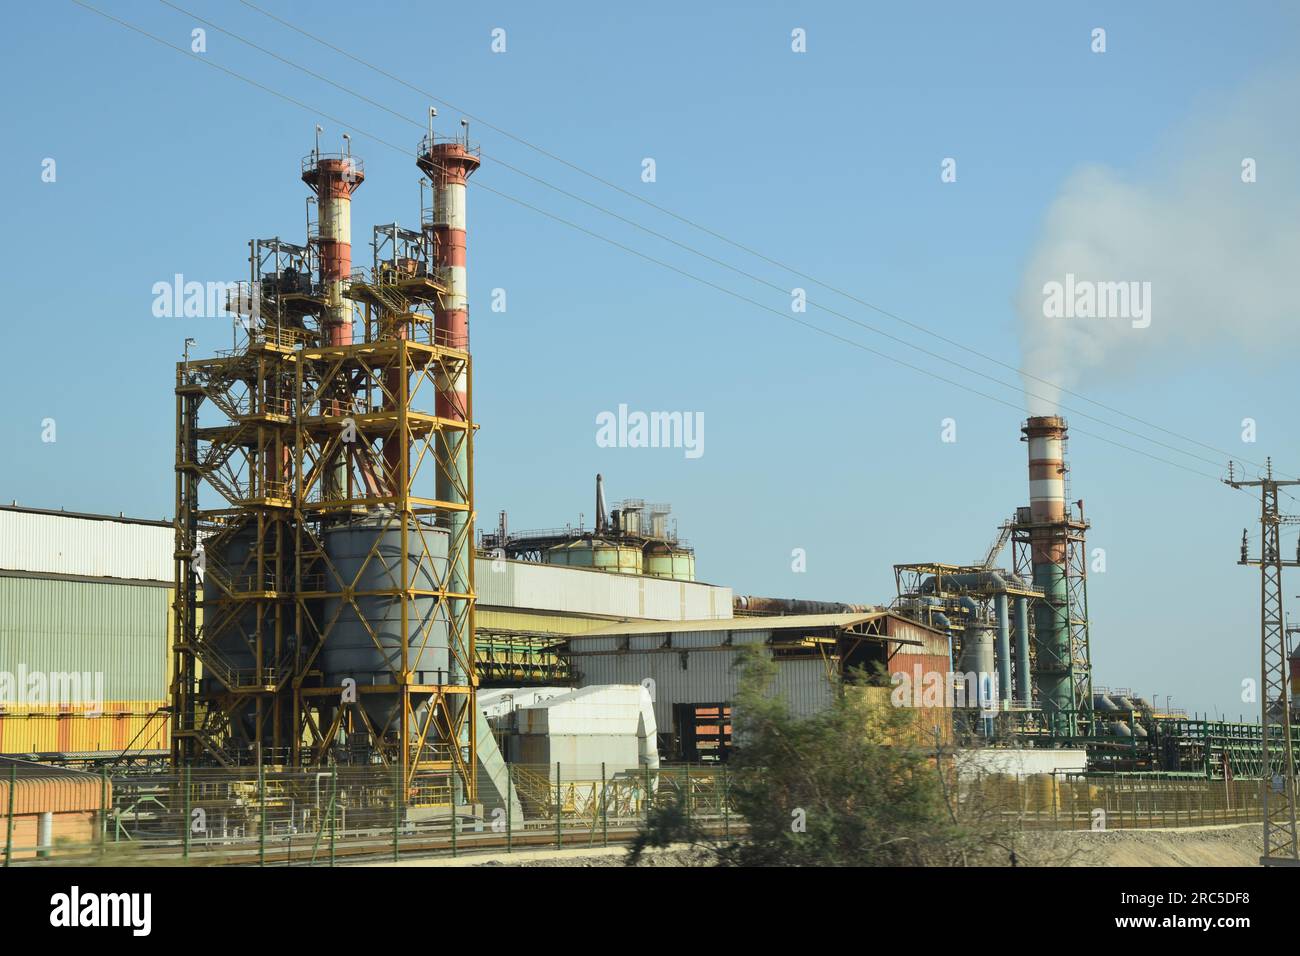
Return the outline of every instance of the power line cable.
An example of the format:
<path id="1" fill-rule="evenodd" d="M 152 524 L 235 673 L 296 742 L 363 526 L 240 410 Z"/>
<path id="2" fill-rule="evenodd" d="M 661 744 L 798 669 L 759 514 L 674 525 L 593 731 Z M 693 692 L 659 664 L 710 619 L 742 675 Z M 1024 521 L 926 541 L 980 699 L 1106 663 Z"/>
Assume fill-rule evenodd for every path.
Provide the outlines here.
<path id="1" fill-rule="evenodd" d="M 375 72 L 524 146 L 551 160 L 678 221 L 746 253 L 862 306 L 948 344 L 1065 394 L 1163 433 L 1229 458 L 1234 457 L 1226 451 L 1101 402 L 1047 379 L 1042 378 L 868 301 L 767 255 L 636 193 L 452 103 L 253 3 L 249 0 L 239 0 L 243 5 L 277 23 Z M 1239 458 L 1242 462 L 1263 468 L 1261 463 Z M 1221 461 L 1199 458 L 1215 465 Z M 501 159 L 494 159 L 495 164 L 502 165 Z"/>
<path id="2" fill-rule="evenodd" d="M 480 180 L 474 180 L 477 187 L 594 238 L 607 243 L 706 286 L 811 330 L 909 369 L 1020 412 L 1020 406 L 858 342 L 779 310 L 572 222 L 539 207 L 489 186 Z M 70 0 L 85 9 L 199 62 L 211 67 L 313 114 L 339 124 L 379 144 L 414 158 L 418 155 L 406 148 L 391 142 L 218 63 L 206 55 L 200 56 L 129 22 L 107 13 L 81 0 Z M 1219 477 L 1085 430 L 1073 427 L 1073 431 L 1221 484 Z"/>
<path id="3" fill-rule="evenodd" d="M 777 284 L 686 244 L 534 175 L 484 151 L 482 155 L 498 167 L 506 169 L 656 238 L 759 284 L 786 295 L 792 292 Z M 422 123 L 312 69 L 287 58 L 168 0 L 157 0 L 162 4 L 214 29 L 253 49 L 420 129 L 424 128 Z M 893 334 L 805 297 L 805 304 L 961 370 L 1032 398 L 1047 401 L 1046 397 L 1029 391 L 1023 384 L 1010 383 Z M 1222 465 L 1222 460 L 1209 458 L 1149 437 L 1126 427 L 1077 409 L 1057 403 L 1060 409 L 1073 415 L 1085 418 L 1170 451 L 1207 464 Z"/>

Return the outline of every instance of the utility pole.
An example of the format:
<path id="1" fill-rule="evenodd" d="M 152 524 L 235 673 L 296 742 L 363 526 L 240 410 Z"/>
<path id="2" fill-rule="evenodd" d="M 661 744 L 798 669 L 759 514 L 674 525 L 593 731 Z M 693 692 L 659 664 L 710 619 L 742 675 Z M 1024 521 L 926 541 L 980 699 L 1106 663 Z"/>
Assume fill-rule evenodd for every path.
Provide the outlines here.
<path id="1" fill-rule="evenodd" d="M 1263 865 L 1300 865 L 1296 824 L 1295 764 L 1292 743 L 1288 687 L 1286 626 L 1283 608 L 1282 567 L 1300 567 L 1300 553 L 1295 560 L 1282 558 L 1280 547 L 1280 525 L 1300 523 L 1300 517 L 1281 515 L 1278 502 L 1279 487 L 1300 484 L 1300 480 L 1280 480 L 1272 477 L 1271 458 L 1266 461 L 1265 478 L 1250 481 L 1236 480 L 1231 462 L 1225 483 L 1235 488 L 1259 488 L 1261 497 L 1261 540 L 1258 560 L 1250 557 L 1248 542 L 1244 534 L 1239 565 L 1260 567 L 1261 573 L 1261 669 L 1262 751 Z M 1273 751 L 1280 746 L 1276 761 L 1279 772 L 1275 772 Z M 1282 730 L 1275 742 L 1274 729 L 1279 722 Z"/>

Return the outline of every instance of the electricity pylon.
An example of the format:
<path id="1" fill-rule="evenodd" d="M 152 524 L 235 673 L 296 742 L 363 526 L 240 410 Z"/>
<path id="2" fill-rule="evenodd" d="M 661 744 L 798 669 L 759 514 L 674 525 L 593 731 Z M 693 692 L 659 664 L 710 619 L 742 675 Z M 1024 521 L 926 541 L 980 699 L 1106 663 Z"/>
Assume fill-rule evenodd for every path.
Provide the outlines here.
<path id="1" fill-rule="evenodd" d="M 1231 463 L 1225 483 L 1235 488 L 1259 488 L 1261 496 L 1261 541 L 1259 559 L 1250 558 L 1247 538 L 1243 535 L 1240 564 L 1261 567 L 1261 621 L 1262 789 L 1264 865 L 1299 865 L 1296 820 L 1295 768 L 1292 742 L 1288 685 L 1286 635 L 1282 590 L 1282 567 L 1300 567 L 1300 553 L 1295 560 L 1282 558 L 1280 547 L 1280 525 L 1300 523 L 1300 517 L 1280 514 L 1278 503 L 1279 487 L 1300 484 L 1300 480 L 1275 480 L 1268 458 L 1265 478 L 1250 481 L 1236 480 Z M 1282 732 L 1274 739 L 1277 724 Z"/>

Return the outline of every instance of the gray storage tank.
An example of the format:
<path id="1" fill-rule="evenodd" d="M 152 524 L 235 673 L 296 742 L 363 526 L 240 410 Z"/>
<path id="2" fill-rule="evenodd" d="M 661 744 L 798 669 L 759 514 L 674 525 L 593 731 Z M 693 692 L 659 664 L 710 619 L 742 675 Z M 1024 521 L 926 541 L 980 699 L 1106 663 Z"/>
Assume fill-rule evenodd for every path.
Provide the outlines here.
<path id="1" fill-rule="evenodd" d="M 330 594 L 341 594 L 351 587 L 353 600 L 331 596 L 322 601 L 320 626 L 329 630 L 319 658 L 326 686 L 339 686 L 349 677 L 357 683 L 360 701 L 376 731 L 395 729 L 396 696 L 364 693 L 367 686 L 395 684 L 402 665 L 402 645 L 407 644 L 413 682 L 420 684 L 451 683 L 448 621 L 445 608 L 434 595 L 417 595 L 407 602 L 408 632 L 402 635 L 402 594 L 364 594 L 368 591 L 399 591 L 403 586 L 403 568 L 407 577 L 406 588 L 435 592 L 447 576 L 448 538 L 446 531 L 413 521 L 408 528 L 407 549 L 403 555 L 401 520 L 388 511 L 325 527 L 324 548 L 335 572 L 327 575 Z"/>
<path id="2" fill-rule="evenodd" d="M 248 674 L 255 668 L 254 644 L 257 613 L 251 603 L 234 616 L 228 617 L 221 607 L 229 599 L 225 590 L 217 583 L 218 579 L 226 580 L 235 591 L 241 590 L 240 578 L 249 574 L 248 560 L 256 539 L 256 530 L 246 525 L 236 530 L 209 538 L 204 544 L 205 571 L 202 580 L 202 598 L 204 605 L 205 639 L 233 673 L 232 680 L 240 673 Z M 201 692 L 206 695 L 225 692 L 226 684 L 206 672 L 201 681 Z M 218 621 L 222 622 L 222 629 L 215 634 L 206 630 Z"/>
<path id="3" fill-rule="evenodd" d="M 994 706 L 999 696 L 994 687 L 996 680 L 995 645 L 995 632 L 989 624 L 981 622 L 968 623 L 963 636 L 959 670 L 966 689 L 966 706 Z M 974 673 L 976 678 L 973 682 L 965 676 Z"/>
<path id="4" fill-rule="evenodd" d="M 245 601 L 231 613 L 232 600 L 217 581 L 224 580 L 235 594 L 259 591 L 264 584 L 253 579 L 257 568 L 255 551 L 258 535 L 255 524 L 246 524 L 210 537 L 204 544 L 206 568 L 202 581 L 204 640 L 216 654 L 206 654 L 199 692 L 207 697 L 229 693 L 226 681 L 238 687 L 251 687 L 256 679 L 256 651 L 257 604 Z M 246 698 L 233 727 L 240 743 L 250 747 L 257 742 L 257 716 L 253 699 Z M 278 665 L 272 622 L 269 618 L 264 624 L 263 662 L 268 668 Z M 287 746 L 293 735 L 292 715 L 286 706 L 278 713 L 280 746 Z M 267 747 L 274 746 L 276 729 L 271 713 L 266 713 L 262 725 L 262 744 Z M 294 633 L 286 633 L 278 653 L 283 658 L 294 654 L 296 643 Z M 218 678 L 209 660 L 214 657 L 224 673 Z M 221 630 L 213 632 L 207 629 L 219 624 Z"/>

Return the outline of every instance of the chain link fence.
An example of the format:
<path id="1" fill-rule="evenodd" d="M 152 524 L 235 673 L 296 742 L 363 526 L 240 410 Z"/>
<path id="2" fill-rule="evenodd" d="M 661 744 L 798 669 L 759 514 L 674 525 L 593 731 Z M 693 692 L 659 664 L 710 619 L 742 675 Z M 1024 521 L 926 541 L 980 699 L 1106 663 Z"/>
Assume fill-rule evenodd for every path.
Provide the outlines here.
<path id="1" fill-rule="evenodd" d="M 958 789 L 961 806 L 971 813 L 995 813 L 1016 818 L 1024 827 L 1075 830 L 1103 830 L 1227 825 L 1262 821 L 1261 781 L 1253 779 L 1218 780 L 1169 778 L 1150 775 L 1095 775 L 1060 773 L 1019 776 L 993 773 L 963 778 Z"/>
<path id="2" fill-rule="evenodd" d="M 446 775 L 417 775 L 404 785 L 399 772 L 383 767 L 338 767 L 322 770 L 193 769 L 166 773 L 101 774 L 99 806 L 83 812 L 83 827 L 63 826 L 58 818 L 74 811 L 0 817 L 4 865 L 235 865 L 328 866 L 355 861 L 568 847 L 599 847 L 633 839 L 654 807 L 676 805 L 704 830 L 723 839 L 744 833 L 732 799 L 732 777 L 724 766 L 681 766 L 613 772 L 602 766 L 511 765 L 508 779 L 492 782 L 480 777 L 480 797 L 473 805 L 454 800 Z M 988 774 L 960 777 L 950 795 L 966 819 L 992 815 L 1032 829 L 1090 830 L 1223 825 L 1261 821 L 1260 781 L 1184 779 L 1115 775 L 1103 777 L 1059 773 L 1030 775 Z"/>
<path id="3" fill-rule="evenodd" d="M 399 770 L 380 767 L 338 767 L 316 771 L 198 768 L 177 773 L 101 775 L 101 806 L 80 816 L 93 817 L 93 826 L 69 827 L 54 818 L 45 827 L 16 815 L 18 826 L 0 824 L 4 865 L 333 865 L 351 860 L 399 859 L 404 855 L 451 854 L 573 846 L 604 846 L 632 839 L 653 807 L 678 803 L 702 825 L 726 837 L 735 825 L 724 768 L 698 766 L 611 772 L 604 766 L 549 765 L 511 765 L 508 780 L 493 782 L 480 778 L 480 797 L 473 804 L 455 800 L 446 774 L 415 775 L 405 786 Z"/>

